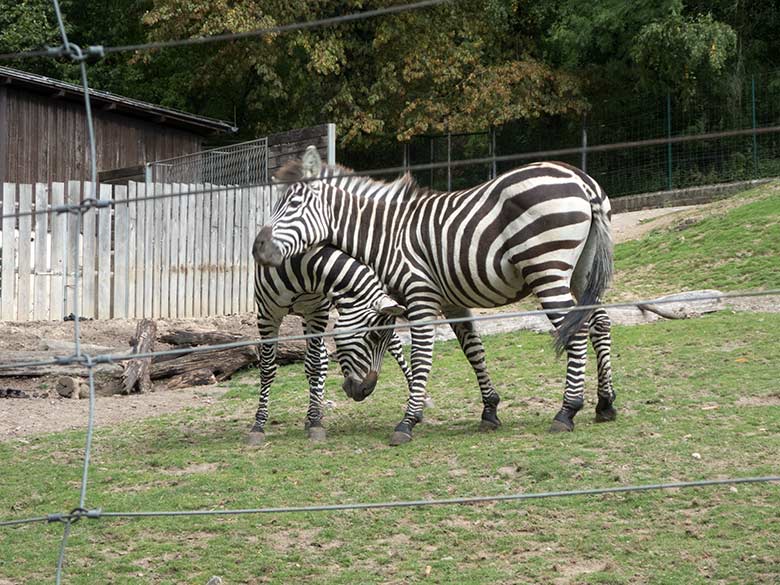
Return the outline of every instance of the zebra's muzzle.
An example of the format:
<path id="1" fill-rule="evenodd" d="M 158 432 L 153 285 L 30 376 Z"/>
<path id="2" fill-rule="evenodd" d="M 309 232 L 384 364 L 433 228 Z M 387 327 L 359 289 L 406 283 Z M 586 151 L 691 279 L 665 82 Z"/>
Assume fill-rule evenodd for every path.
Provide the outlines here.
<path id="1" fill-rule="evenodd" d="M 375 389 L 378 378 L 378 373 L 372 369 L 363 381 L 359 379 L 351 376 L 345 379 L 342 387 L 346 394 L 355 401 L 360 402 L 369 396 Z"/>
<path id="2" fill-rule="evenodd" d="M 283 258 L 282 252 L 273 240 L 273 227 L 265 224 L 261 229 L 255 239 L 252 251 L 255 261 L 259 264 L 269 266 L 277 266 L 281 265 Z"/>

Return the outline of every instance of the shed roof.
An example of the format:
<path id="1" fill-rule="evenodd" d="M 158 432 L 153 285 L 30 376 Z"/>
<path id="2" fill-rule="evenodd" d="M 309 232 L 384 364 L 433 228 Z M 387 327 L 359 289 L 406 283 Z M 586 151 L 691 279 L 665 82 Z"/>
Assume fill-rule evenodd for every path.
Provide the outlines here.
<path id="1" fill-rule="evenodd" d="M 165 126 L 171 126 L 204 135 L 216 133 L 234 133 L 238 129 L 228 122 L 157 105 L 99 90 L 90 89 L 89 93 L 92 103 L 125 115 L 146 119 Z M 83 90 L 81 86 L 48 77 L 0 66 L 0 82 L 14 86 L 21 86 L 37 93 L 43 93 L 63 99 L 72 99 L 83 100 Z"/>

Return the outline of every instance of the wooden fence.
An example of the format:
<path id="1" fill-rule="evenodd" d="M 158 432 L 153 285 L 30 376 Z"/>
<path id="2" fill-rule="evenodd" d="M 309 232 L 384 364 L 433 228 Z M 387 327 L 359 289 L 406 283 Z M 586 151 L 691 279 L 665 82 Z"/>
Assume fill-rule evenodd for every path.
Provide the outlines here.
<path id="1" fill-rule="evenodd" d="M 76 273 L 79 279 L 78 298 L 82 318 L 188 318 L 252 311 L 254 264 L 250 250 L 259 227 L 269 216 L 272 203 L 270 188 L 238 187 L 195 184 L 160 184 L 96 185 L 99 199 L 112 199 L 115 205 L 85 212 L 80 230 L 77 215 L 44 213 L 16 218 L 14 212 L 39 211 L 67 203 L 77 203 L 90 195 L 91 183 L 72 181 L 52 184 L 3 184 L 0 289 L 0 321 L 59 320 L 73 312 Z M 168 193 L 173 196 L 143 201 L 143 197 Z"/>

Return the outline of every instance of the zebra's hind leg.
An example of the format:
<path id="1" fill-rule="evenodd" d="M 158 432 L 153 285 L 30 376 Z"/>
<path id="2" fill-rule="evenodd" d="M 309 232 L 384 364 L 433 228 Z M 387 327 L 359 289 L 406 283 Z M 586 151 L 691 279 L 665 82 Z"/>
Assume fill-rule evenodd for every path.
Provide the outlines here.
<path id="1" fill-rule="evenodd" d="M 589 324 L 589 336 L 596 355 L 598 376 L 598 399 L 595 418 L 596 422 L 607 422 L 614 421 L 617 417 L 617 412 L 613 405 L 616 395 L 613 388 L 611 362 L 611 320 L 604 309 L 596 309 L 590 319 Z"/>
<path id="2" fill-rule="evenodd" d="M 571 338 L 565 348 L 567 355 L 567 365 L 566 382 L 562 407 L 555 416 L 550 428 L 550 432 L 565 432 L 574 430 L 574 417 L 584 404 L 584 383 L 587 352 L 587 330 L 585 325 L 575 334 Z M 557 309 L 575 306 L 575 302 L 569 291 L 563 292 L 560 287 L 554 287 L 536 293 L 539 298 L 544 309 Z M 548 317 L 556 330 L 564 319 L 565 313 L 549 312 Z"/>
<path id="3" fill-rule="evenodd" d="M 267 344 L 260 344 L 259 349 L 260 358 L 259 362 L 260 370 L 260 388 L 259 403 L 254 422 L 247 439 L 249 445 L 261 445 L 265 440 L 264 428 L 268 419 L 268 405 L 270 390 L 277 371 L 276 354 L 276 342 Z M 260 331 L 261 338 L 275 338 L 278 334 L 278 327 L 269 326 L 265 327 L 261 326 Z"/>
<path id="4" fill-rule="evenodd" d="M 483 405 L 483 409 L 481 417 L 480 430 L 489 431 L 496 430 L 501 424 L 497 414 L 497 409 L 500 402 L 500 397 L 494 387 L 487 370 L 484 347 L 481 338 L 472 321 L 452 323 L 451 326 L 466 357 L 474 370 L 480 389 Z M 448 308 L 443 312 L 447 318 L 463 318 L 472 316 L 470 309 L 459 308 Z"/>
<path id="5" fill-rule="evenodd" d="M 328 359 L 327 351 L 322 337 L 316 337 L 307 339 L 307 349 L 305 359 L 305 370 L 309 386 L 309 405 L 304 427 L 309 439 L 316 442 L 325 440 L 327 436 L 322 422 L 323 412 L 324 384 L 327 371 Z M 328 314 L 326 308 L 307 318 L 304 328 L 306 334 L 323 333 L 327 324 Z"/>

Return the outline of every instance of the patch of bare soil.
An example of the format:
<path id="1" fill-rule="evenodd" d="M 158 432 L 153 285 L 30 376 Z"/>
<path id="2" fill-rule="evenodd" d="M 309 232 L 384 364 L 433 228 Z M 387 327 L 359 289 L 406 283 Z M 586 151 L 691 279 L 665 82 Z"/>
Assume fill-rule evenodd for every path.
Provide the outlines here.
<path id="1" fill-rule="evenodd" d="M 696 206 L 679 206 L 615 214 L 612 218 L 612 230 L 615 243 L 619 243 L 640 238 L 651 230 L 666 227 L 675 224 L 700 207 Z"/>
<path id="2" fill-rule="evenodd" d="M 0 398 L 0 441 L 39 434 L 83 428 L 87 426 L 88 400 L 61 398 L 55 389 L 55 379 L 47 377 L 8 378 L 0 376 L 0 389 L 15 389 L 36 397 L 32 398 Z M 218 386 L 202 386 L 172 390 L 164 389 L 159 384 L 160 391 L 143 394 L 121 395 L 96 398 L 96 412 L 95 423 L 97 427 L 111 426 L 129 420 L 136 420 L 176 412 L 186 408 L 208 405 L 225 392 L 226 388 Z M 73 342 L 73 322 L 1 322 L 0 327 L 0 351 L 21 351 L 44 350 L 55 341 Z M 137 320 L 86 320 L 80 323 L 81 339 L 85 351 L 93 354 L 126 352 L 129 347 L 129 341 L 135 332 Z M 254 314 L 239 314 L 187 320 L 156 320 L 159 335 L 174 329 L 195 327 L 239 334 L 249 339 L 258 338 Z M 301 320 L 296 317 L 287 317 L 281 331 L 282 335 L 302 334 Z M 156 349 L 165 349 L 170 346 L 158 343 Z M 59 355 L 72 353 L 68 351 L 57 351 Z"/>
<path id="3" fill-rule="evenodd" d="M 33 435 L 86 428 L 87 424 L 89 401 L 58 398 L 36 399 L 0 399 L 0 440 L 17 439 Z M 226 387 L 216 386 L 202 386 L 200 387 L 150 393 L 146 394 L 118 395 L 96 398 L 95 427 L 109 427 L 121 422 L 137 420 L 175 412 L 188 408 L 209 405 L 226 391 Z"/>

